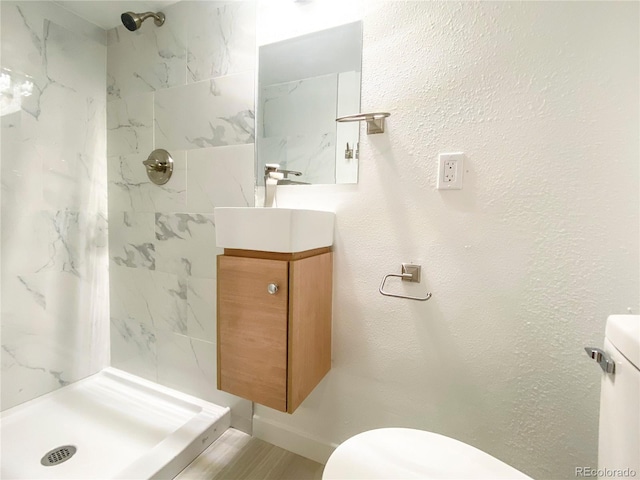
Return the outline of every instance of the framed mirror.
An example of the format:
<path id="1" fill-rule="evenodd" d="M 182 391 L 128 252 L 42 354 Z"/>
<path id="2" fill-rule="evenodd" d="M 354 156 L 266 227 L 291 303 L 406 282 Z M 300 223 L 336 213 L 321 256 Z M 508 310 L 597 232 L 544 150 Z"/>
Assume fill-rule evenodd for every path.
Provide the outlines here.
<path id="1" fill-rule="evenodd" d="M 264 185 L 264 164 L 279 164 L 281 169 L 299 172 L 301 175 L 287 175 L 279 184 L 341 184 L 358 183 L 359 123 L 338 123 L 334 120 L 340 116 L 359 113 L 362 57 L 362 22 L 360 21 L 261 46 L 258 51 L 258 81 L 256 111 L 256 185 Z"/>

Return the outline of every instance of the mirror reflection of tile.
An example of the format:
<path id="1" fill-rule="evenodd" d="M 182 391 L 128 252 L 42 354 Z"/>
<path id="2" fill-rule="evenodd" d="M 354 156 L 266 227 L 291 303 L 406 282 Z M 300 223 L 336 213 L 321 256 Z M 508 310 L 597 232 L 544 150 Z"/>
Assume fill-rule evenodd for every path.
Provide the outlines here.
<path id="1" fill-rule="evenodd" d="M 300 171 L 304 174 L 296 179 L 307 184 L 357 183 L 359 132 L 359 124 L 336 124 L 335 120 L 338 116 L 359 113 L 360 99 L 362 36 L 362 22 L 356 22 L 260 47 L 257 125 L 256 132 L 257 151 L 256 182 L 263 185 L 263 172 L 265 163 L 278 163 L 282 168 Z M 304 58 L 313 58 L 314 62 L 304 62 Z M 342 55 L 336 56 L 335 51 L 341 51 Z"/>

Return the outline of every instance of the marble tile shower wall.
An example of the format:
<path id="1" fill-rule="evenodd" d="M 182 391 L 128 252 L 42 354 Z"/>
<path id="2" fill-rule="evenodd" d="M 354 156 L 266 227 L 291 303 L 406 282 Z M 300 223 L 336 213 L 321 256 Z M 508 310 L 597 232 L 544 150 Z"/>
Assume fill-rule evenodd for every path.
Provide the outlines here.
<path id="1" fill-rule="evenodd" d="M 110 257 L 111 355 L 113 366 L 218 403 L 232 401 L 216 389 L 215 267 L 217 254 L 213 210 L 215 206 L 251 206 L 254 201 L 254 132 L 255 2 L 196 2 L 182 1 L 164 10 L 167 20 L 160 29 L 148 21 L 135 33 L 119 27 L 108 32 L 107 93 L 107 131 Z M 164 187 L 150 183 L 141 162 L 156 148 L 164 148 L 172 154 L 176 165 L 173 177 Z"/>
<path id="2" fill-rule="evenodd" d="M 1 58 L 4 75 L 10 70 L 13 77 L 30 76 L 34 82 L 33 95 L 23 98 L 21 108 L 5 109 L 7 97 L 2 96 L 1 203 L 2 228 L 1 247 L 2 409 L 8 408 L 95 373 L 109 364 L 108 317 L 108 294 L 106 140 L 105 88 L 106 84 L 106 49 L 104 44 L 56 24 L 51 18 L 68 18 L 69 14 L 50 2 L 3 2 L 1 8 Z M 66 23 L 82 22 L 77 18 Z"/>

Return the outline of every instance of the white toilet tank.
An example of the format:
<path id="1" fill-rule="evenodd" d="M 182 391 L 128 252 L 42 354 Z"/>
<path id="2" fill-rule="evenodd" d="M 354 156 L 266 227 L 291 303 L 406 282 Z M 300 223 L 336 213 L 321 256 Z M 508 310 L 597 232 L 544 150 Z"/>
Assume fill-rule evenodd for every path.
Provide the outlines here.
<path id="1" fill-rule="evenodd" d="M 613 315 L 608 317 L 605 334 L 604 351 L 616 365 L 614 373 L 602 373 L 599 432 L 598 474 L 604 478 L 622 477 L 633 478 L 640 478 L 640 315 Z M 628 473 L 611 473 L 620 469 Z"/>

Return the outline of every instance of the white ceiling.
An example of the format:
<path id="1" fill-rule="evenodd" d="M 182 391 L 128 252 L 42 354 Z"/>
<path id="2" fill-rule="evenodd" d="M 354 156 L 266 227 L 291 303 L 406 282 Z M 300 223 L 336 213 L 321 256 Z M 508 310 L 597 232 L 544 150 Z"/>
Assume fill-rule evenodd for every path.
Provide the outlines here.
<path id="1" fill-rule="evenodd" d="M 131 0 L 127 1 L 113 0 L 57 0 L 56 3 L 73 12 L 77 15 L 106 30 L 121 25 L 120 16 L 123 12 L 132 11 L 137 13 L 149 11 L 160 11 L 168 6 L 177 2 L 177 0 Z"/>

